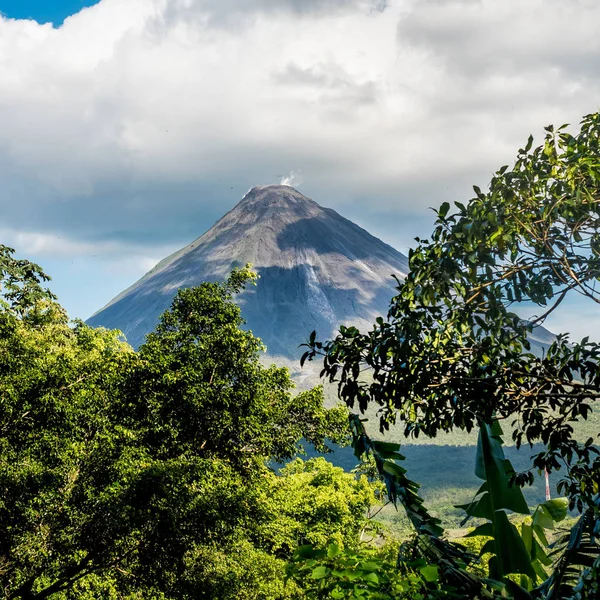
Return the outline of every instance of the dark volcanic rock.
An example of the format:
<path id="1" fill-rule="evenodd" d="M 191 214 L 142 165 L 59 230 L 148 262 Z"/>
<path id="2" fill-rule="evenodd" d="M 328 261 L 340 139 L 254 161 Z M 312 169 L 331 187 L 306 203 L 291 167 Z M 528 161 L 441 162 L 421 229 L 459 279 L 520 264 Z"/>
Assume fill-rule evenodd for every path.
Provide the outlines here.
<path id="1" fill-rule="evenodd" d="M 114 299 L 89 319 L 89 325 L 121 329 L 131 344 L 137 347 L 154 327 L 160 314 L 168 308 L 178 288 L 194 286 L 204 281 L 224 279 L 233 267 L 252 263 L 260 277 L 257 287 L 253 286 L 238 298 L 248 326 L 267 346 L 269 355 L 296 359 L 301 353 L 297 346 L 305 341 L 314 328 L 321 338 L 330 336 L 340 324 L 350 323 L 362 328 L 369 327 L 377 316 L 386 314 L 394 289 L 393 274 L 403 278 L 409 270 L 406 257 L 334 211 L 321 206 L 289 186 L 273 185 L 252 188 L 236 206 L 203 235 L 186 247 L 165 259 L 141 279 Z"/>

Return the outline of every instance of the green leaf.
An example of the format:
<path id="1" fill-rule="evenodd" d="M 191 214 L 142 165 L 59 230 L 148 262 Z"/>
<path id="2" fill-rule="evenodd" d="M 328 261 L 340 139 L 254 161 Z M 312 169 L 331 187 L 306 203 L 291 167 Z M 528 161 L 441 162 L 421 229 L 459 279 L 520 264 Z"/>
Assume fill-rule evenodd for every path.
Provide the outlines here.
<path id="1" fill-rule="evenodd" d="M 567 515 L 569 502 L 567 498 L 563 497 L 552 499 L 546 501 L 539 506 L 543 507 L 545 509 L 554 522 L 559 522 L 563 520 Z"/>
<path id="2" fill-rule="evenodd" d="M 419 569 L 420 572 L 424 579 L 428 582 L 432 583 L 438 580 L 438 567 L 434 565 L 428 565 Z"/>
<path id="3" fill-rule="evenodd" d="M 311 576 L 314 579 L 318 580 L 323 578 L 327 575 L 328 571 L 327 567 L 322 565 L 320 565 L 313 569 Z"/>
<path id="4" fill-rule="evenodd" d="M 543 567 L 540 563 L 540 562 L 536 561 L 532 563 L 533 568 L 539 580 L 543 581 L 548 578 L 548 573 Z M 548 564 L 552 564 L 550 560 Z M 547 563 L 542 563 L 545 564 Z"/>
<path id="5" fill-rule="evenodd" d="M 491 519 L 493 510 L 492 507 L 490 494 L 486 492 L 470 504 L 464 505 L 458 505 L 457 508 L 463 509 L 471 517 Z"/>
<path id="6" fill-rule="evenodd" d="M 480 536 L 489 537 L 493 537 L 494 533 L 493 523 L 485 523 L 478 526 L 472 531 L 468 533 L 465 537 L 475 537 Z"/>
<path id="7" fill-rule="evenodd" d="M 535 573 L 530 561 L 530 556 L 521 537 L 513 524 L 509 522 L 506 513 L 498 510 L 495 521 L 495 540 L 496 556 L 503 575 L 510 573 L 521 573 L 535 579 Z"/>
<path id="8" fill-rule="evenodd" d="M 375 562 L 371 562 L 367 561 L 368 562 L 361 562 L 358 567 L 362 570 L 367 571 L 377 571 L 381 568 L 379 564 Z"/>
<path id="9" fill-rule="evenodd" d="M 441 218 L 445 218 L 450 208 L 450 204 L 447 202 L 443 202 L 438 211 L 438 216 Z"/>
<path id="10" fill-rule="evenodd" d="M 514 471 L 510 462 L 506 459 L 502 448 L 501 429 L 495 424 L 493 428 L 486 424 L 481 424 L 479 434 L 476 458 L 476 475 L 487 482 L 489 491 L 492 510 L 506 509 L 523 514 L 529 514 L 529 508 L 521 490 L 518 486 L 510 486 L 510 476 Z"/>
<path id="11" fill-rule="evenodd" d="M 530 148 L 531 149 L 534 139 L 532 135 L 530 135 L 528 139 L 527 143 L 525 147 L 525 152 L 529 152 Z"/>
<path id="12" fill-rule="evenodd" d="M 405 460 L 405 457 L 397 451 L 401 448 L 400 444 L 378 441 L 373 441 L 372 444 L 373 449 L 383 458 L 394 460 Z"/>
<path id="13" fill-rule="evenodd" d="M 363 580 L 371 583 L 378 584 L 379 582 L 379 578 L 377 574 L 372 572 L 370 572 L 365 574 L 362 578 Z"/>

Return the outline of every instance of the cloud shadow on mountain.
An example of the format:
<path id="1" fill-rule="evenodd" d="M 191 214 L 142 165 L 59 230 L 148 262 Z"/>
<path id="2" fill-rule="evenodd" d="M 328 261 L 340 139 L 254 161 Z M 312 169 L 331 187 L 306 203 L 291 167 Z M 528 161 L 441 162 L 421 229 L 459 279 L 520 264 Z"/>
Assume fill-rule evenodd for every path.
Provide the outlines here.
<path id="1" fill-rule="evenodd" d="M 406 273 L 408 268 L 407 258 L 392 247 L 370 234 L 365 230 L 337 213 L 331 209 L 324 209 L 322 216 L 302 218 L 286 225 L 278 234 L 276 240 L 281 251 L 310 248 L 320 254 L 339 253 L 353 260 L 368 260 L 379 259 L 396 266 L 399 273 Z"/>
<path id="2" fill-rule="evenodd" d="M 301 356 L 302 350 L 297 347 L 307 341 L 312 330 L 316 330 L 321 339 L 329 338 L 340 324 L 346 322 L 364 328 L 372 323 L 373 319 L 369 317 L 378 305 L 386 305 L 393 293 L 385 288 L 369 290 L 369 296 L 363 289 L 365 282 L 354 278 L 361 274 L 350 267 L 349 285 L 345 287 L 323 283 L 319 267 L 307 264 L 300 264 L 291 268 L 279 267 L 260 267 L 256 269 L 260 277 L 256 287 L 250 285 L 239 298 L 243 316 L 247 323 L 246 327 L 263 340 L 270 355 L 279 355 L 295 360 Z M 122 328 L 131 346 L 137 347 L 142 344 L 146 333 L 154 329 L 160 316 L 170 305 L 177 289 L 165 291 L 162 278 L 158 278 L 152 286 L 134 290 L 88 321 L 91 326 L 123 327 L 120 323 L 130 323 L 129 327 Z M 227 271 L 232 264 L 223 261 L 206 262 L 204 273 L 196 273 L 196 280 L 185 283 L 182 287 L 191 287 L 206 281 L 221 278 L 210 275 Z"/>
<path id="3" fill-rule="evenodd" d="M 297 346 L 307 341 L 311 331 L 316 330 L 320 339 L 328 339 L 341 323 L 351 323 L 363 329 L 372 322 L 371 316 L 378 305 L 389 301 L 391 294 L 382 289 L 371 297 L 366 295 L 359 282 L 345 287 L 312 281 L 312 275 L 319 276 L 320 267 L 302 263 L 291 268 L 279 267 L 262 267 L 257 269 L 260 278 L 256 287 L 248 289 L 242 296 L 242 314 L 248 323 L 248 328 L 264 341 L 270 354 L 285 356 L 289 358 L 299 358 L 303 352 Z"/>

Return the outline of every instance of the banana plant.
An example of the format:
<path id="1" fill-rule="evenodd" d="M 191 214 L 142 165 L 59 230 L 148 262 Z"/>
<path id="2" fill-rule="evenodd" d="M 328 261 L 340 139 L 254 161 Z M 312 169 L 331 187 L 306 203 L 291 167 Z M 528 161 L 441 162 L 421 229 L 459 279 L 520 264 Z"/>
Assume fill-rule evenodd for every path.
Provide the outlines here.
<path id="1" fill-rule="evenodd" d="M 584 600 L 600 598 L 600 590 L 598 586 L 598 576 L 600 572 L 600 493 L 594 497 L 594 505 L 585 510 L 573 528 L 553 544 L 554 548 L 554 555 L 559 557 L 549 578 L 533 592 L 535 597 L 545 600 L 561 600 L 565 599 Z"/>
<path id="2" fill-rule="evenodd" d="M 388 499 L 397 507 L 399 503 L 404 509 L 416 532 L 416 538 L 409 548 L 403 547 L 398 558 L 398 567 L 422 557 L 429 564 L 437 565 L 441 578 L 453 589 L 462 591 L 467 597 L 478 598 L 496 598 L 496 594 L 487 590 L 485 581 L 467 570 L 466 566 L 475 558 L 463 546 L 447 541 L 443 536 L 444 532 L 439 520 L 428 512 L 418 492 L 420 485 L 406 476 L 407 470 L 397 464 L 405 459 L 399 452 L 400 444 L 372 440 L 366 432 L 363 421 L 357 414 L 350 414 L 350 428 L 352 433 L 354 453 L 357 458 L 373 457 L 378 473 L 385 483 Z"/>
<path id="3" fill-rule="evenodd" d="M 588 600 L 600 598 L 597 582 L 600 569 L 600 493 L 594 498 L 595 505 L 587 510 L 567 535 L 549 545 L 548 532 L 555 529 L 555 525 L 566 517 L 569 506 L 568 498 L 556 498 L 542 503 L 531 513 L 520 487 L 513 483 L 515 471 L 503 451 L 502 430 L 497 420 L 487 423 L 480 423 L 475 473 L 483 482 L 471 503 L 458 506 L 467 512 L 463 525 L 471 518 L 484 519 L 467 537 L 482 536 L 490 538 L 482 547 L 479 556 L 490 553 L 489 578 L 483 579 L 465 569 L 472 557 L 458 544 L 451 543 L 444 539 L 439 520 L 430 515 L 418 493 L 419 485 L 408 478 L 406 469 L 397 464 L 405 458 L 398 452 L 400 445 L 372 440 L 367 434 L 362 419 L 352 414 L 350 420 L 355 455 L 360 458 L 366 455 L 373 458 L 379 474 L 385 483 L 389 500 L 402 505 L 417 534 L 412 550 L 432 564 L 438 565 L 442 578 L 455 589 L 463 589 L 465 597 L 482 598 L 510 597 L 521 600 Z M 526 517 L 518 527 L 509 518 L 509 512 Z M 403 557 L 402 552 L 398 560 L 414 560 L 415 556 Z"/>
<path id="4" fill-rule="evenodd" d="M 484 481 L 470 504 L 457 506 L 466 511 L 467 515 L 463 521 L 463 525 L 471 518 L 485 519 L 484 523 L 476 527 L 467 537 L 476 536 L 483 536 L 491 538 L 482 547 L 480 554 L 492 553 L 492 557 L 489 561 L 489 576 L 499 582 L 507 581 L 506 576 L 510 574 L 524 575 L 535 581 L 536 574 L 530 558 L 530 553 L 516 526 L 509 520 L 507 511 L 528 516 L 530 512 L 521 489 L 515 485 L 511 485 L 511 477 L 514 471 L 510 461 L 506 459 L 502 446 L 502 429 L 496 419 L 491 424 L 480 423 L 475 472 L 476 476 Z"/>
<path id="5" fill-rule="evenodd" d="M 471 504 L 458 506 L 468 512 L 463 524 L 471 517 L 486 519 L 468 536 L 486 536 L 490 538 L 481 549 L 480 555 L 491 553 L 492 557 L 489 562 L 489 572 L 492 579 L 505 584 L 506 592 L 520 598 L 537 598 L 545 600 L 556 600 L 566 598 L 592 598 L 586 595 L 576 596 L 577 584 L 583 589 L 586 582 L 582 566 L 588 567 L 588 571 L 599 566 L 594 561 L 599 555 L 596 543 L 594 554 L 594 527 L 598 528 L 597 537 L 600 533 L 600 525 L 595 525 L 589 510 L 569 533 L 550 545 L 547 532 L 554 530 L 557 523 L 565 519 L 570 504 L 567 498 L 555 498 L 538 505 L 531 516 L 523 520 L 519 527 L 510 522 L 507 511 L 528 516 L 530 512 L 520 487 L 512 484 L 514 469 L 505 456 L 502 446 L 502 430 L 496 419 L 491 424 L 481 423 L 478 442 L 475 474 L 484 481 Z M 515 584 L 517 577 L 520 585 Z"/>
<path id="6" fill-rule="evenodd" d="M 548 500 L 538 506 L 535 510 L 530 521 L 524 520 L 520 527 L 520 534 L 528 552 L 532 566 L 537 578 L 527 580 L 525 576 L 521 577 L 521 585 L 530 591 L 537 581 L 544 581 L 548 579 L 553 562 L 553 554 L 549 549 L 551 545 L 548 540 L 546 531 L 555 529 L 555 524 L 565 519 L 568 511 L 568 499 L 563 497 Z"/>

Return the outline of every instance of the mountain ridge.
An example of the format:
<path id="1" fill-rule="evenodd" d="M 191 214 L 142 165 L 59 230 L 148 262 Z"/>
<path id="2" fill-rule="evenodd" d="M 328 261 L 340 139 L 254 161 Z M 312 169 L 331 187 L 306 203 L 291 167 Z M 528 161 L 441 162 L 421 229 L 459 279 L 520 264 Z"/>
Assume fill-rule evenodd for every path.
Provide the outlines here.
<path id="1" fill-rule="evenodd" d="M 386 314 L 390 299 L 396 290 L 393 276 L 404 277 L 408 271 L 408 262 L 405 256 L 332 209 L 323 207 L 290 186 L 269 185 L 252 187 L 241 200 L 206 232 L 189 244 L 161 261 L 139 280 L 122 292 L 87 320 L 90 325 L 121 329 L 133 346 L 140 345 L 145 334 L 153 329 L 159 316 L 169 305 L 178 288 L 197 285 L 203 281 L 224 279 L 233 267 L 252 263 L 260 277 L 257 287 L 240 295 L 240 304 L 249 328 L 265 342 L 270 355 L 297 359 L 299 352 L 297 348 L 315 328 L 322 337 L 330 336 L 340 324 L 349 323 L 368 328 L 377 316 Z"/>

